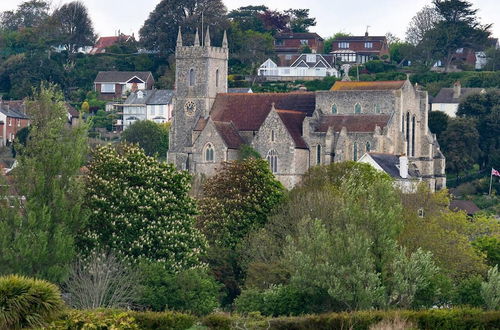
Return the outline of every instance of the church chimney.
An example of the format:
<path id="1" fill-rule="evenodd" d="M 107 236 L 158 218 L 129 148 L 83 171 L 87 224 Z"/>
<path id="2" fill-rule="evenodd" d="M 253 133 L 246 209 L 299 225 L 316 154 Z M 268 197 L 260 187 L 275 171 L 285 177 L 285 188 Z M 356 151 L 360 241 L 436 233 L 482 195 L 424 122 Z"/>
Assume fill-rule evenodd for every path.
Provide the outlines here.
<path id="1" fill-rule="evenodd" d="M 209 29 L 209 26 L 207 26 L 206 33 L 204 41 L 204 45 L 208 47 L 212 46 L 211 45 Z"/>
<path id="2" fill-rule="evenodd" d="M 181 31 L 181 27 L 179 25 L 177 40 L 176 46 L 178 47 L 182 47 L 183 46 L 182 35 Z"/>
<path id="3" fill-rule="evenodd" d="M 194 46 L 200 46 L 199 36 L 198 29 L 198 27 L 196 30 L 194 42 Z"/>
<path id="4" fill-rule="evenodd" d="M 460 81 L 458 81 L 454 83 L 453 90 L 453 98 L 456 99 L 460 98 L 461 94 L 461 85 Z"/>
<path id="5" fill-rule="evenodd" d="M 228 43 L 226 30 L 224 30 L 223 38 L 222 43 L 222 48 L 226 48 L 227 50 L 228 46 Z"/>
<path id="6" fill-rule="evenodd" d="M 408 178 L 408 160 L 407 156 L 403 155 L 402 154 L 399 158 L 399 173 L 401 177 L 401 178 L 405 179 Z"/>

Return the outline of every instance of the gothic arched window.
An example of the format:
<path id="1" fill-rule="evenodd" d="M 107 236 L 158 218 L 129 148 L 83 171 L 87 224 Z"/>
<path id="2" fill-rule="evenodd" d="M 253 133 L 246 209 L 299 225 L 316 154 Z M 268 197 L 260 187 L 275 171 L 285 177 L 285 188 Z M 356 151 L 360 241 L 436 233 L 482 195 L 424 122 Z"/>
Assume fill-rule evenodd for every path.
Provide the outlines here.
<path id="1" fill-rule="evenodd" d="M 356 103 L 354 109 L 355 114 L 361 114 L 362 111 L 361 106 L 359 103 Z"/>
<path id="2" fill-rule="evenodd" d="M 366 144 L 366 152 L 370 152 L 371 150 L 371 145 L 369 141 L 367 141 Z"/>
<path id="3" fill-rule="evenodd" d="M 331 108 L 331 113 L 333 114 L 337 114 L 337 105 L 335 104 L 333 104 Z"/>
<path id="4" fill-rule="evenodd" d="M 353 160 L 356 161 L 358 160 L 358 146 L 356 142 L 354 142 L 353 149 Z"/>
<path id="5" fill-rule="evenodd" d="M 278 156 L 277 152 L 273 149 L 270 149 L 268 153 L 266 158 L 269 164 L 272 173 L 277 173 L 278 169 Z"/>
<path id="6" fill-rule="evenodd" d="M 210 143 L 208 143 L 205 148 L 204 157 L 206 162 L 214 162 L 214 148 L 212 144 Z"/>
<path id="7" fill-rule="evenodd" d="M 409 112 L 407 112 L 406 119 L 406 136 L 407 148 L 406 155 L 410 156 L 410 127 L 411 129 L 410 122 L 410 116 Z"/>
<path id="8" fill-rule="evenodd" d="M 411 143 L 411 156 L 415 156 L 415 135 L 416 123 L 416 119 L 414 115 L 412 118 L 412 126 Z"/>
<path id="9" fill-rule="evenodd" d="M 217 68 L 215 78 L 215 83 L 216 87 L 219 87 L 219 71 Z"/>
<path id="10" fill-rule="evenodd" d="M 195 82 L 195 73 L 194 69 L 190 69 L 189 74 L 189 86 L 194 86 Z"/>
<path id="11" fill-rule="evenodd" d="M 321 145 L 317 145 L 316 152 L 316 164 L 321 164 Z"/>

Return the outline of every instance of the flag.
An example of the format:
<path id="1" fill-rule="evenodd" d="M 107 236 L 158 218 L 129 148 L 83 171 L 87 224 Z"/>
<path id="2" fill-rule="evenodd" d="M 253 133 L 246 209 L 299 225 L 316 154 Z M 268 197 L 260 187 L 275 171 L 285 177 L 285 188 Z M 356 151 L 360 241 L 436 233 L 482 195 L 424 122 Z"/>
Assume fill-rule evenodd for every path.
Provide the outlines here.
<path id="1" fill-rule="evenodd" d="M 500 178 L 500 171 L 496 170 L 493 168 L 492 167 L 491 175 L 494 176 L 499 176 Z"/>

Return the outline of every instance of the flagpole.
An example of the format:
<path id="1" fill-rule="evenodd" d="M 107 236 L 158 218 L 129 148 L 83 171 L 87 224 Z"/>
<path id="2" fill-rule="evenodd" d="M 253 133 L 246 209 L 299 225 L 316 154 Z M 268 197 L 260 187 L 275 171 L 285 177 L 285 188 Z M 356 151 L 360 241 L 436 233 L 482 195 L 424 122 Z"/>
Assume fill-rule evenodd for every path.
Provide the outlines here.
<path id="1" fill-rule="evenodd" d="M 493 168 L 490 173 L 490 181 L 489 192 L 489 196 L 491 196 L 492 184 Z"/>

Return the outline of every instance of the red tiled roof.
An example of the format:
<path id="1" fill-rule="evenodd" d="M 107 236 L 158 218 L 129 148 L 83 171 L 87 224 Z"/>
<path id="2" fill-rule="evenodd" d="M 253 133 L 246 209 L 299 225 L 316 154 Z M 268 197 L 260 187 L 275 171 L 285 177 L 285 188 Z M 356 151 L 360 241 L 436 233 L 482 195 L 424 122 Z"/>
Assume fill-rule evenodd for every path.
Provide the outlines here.
<path id="1" fill-rule="evenodd" d="M 109 47 L 113 45 L 121 40 L 128 41 L 133 36 L 123 35 L 119 35 L 121 36 L 116 36 L 100 37 L 96 43 L 91 51 L 91 54 L 95 54 L 103 52 L 105 48 Z"/>
<path id="2" fill-rule="evenodd" d="M 238 131 L 258 131 L 271 109 L 273 103 L 275 104 L 275 108 L 285 110 L 296 110 L 311 116 L 315 108 L 315 93 L 309 92 L 299 92 L 295 93 L 224 93 L 218 94 L 212 108 L 211 118 L 215 121 L 228 122 L 232 122 Z"/>
<path id="3" fill-rule="evenodd" d="M 214 125 L 221 137 L 224 141 L 228 148 L 233 149 L 238 149 L 244 142 L 239 134 L 237 130 L 231 122 L 221 122 L 213 121 Z"/>
<path id="4" fill-rule="evenodd" d="M 405 82 L 405 79 L 400 81 L 338 81 L 332 86 L 331 91 L 339 91 L 360 90 L 394 90 L 401 89 Z"/>
<path id="5" fill-rule="evenodd" d="M 288 131 L 294 141 L 297 148 L 307 149 L 308 147 L 302 136 L 303 121 L 306 116 L 306 113 L 300 111 L 290 110 L 276 110 Z"/>
<path id="6" fill-rule="evenodd" d="M 275 37 L 275 39 L 318 39 L 323 40 L 323 38 L 316 33 L 312 32 L 298 33 L 294 33 L 290 32 L 288 33 L 278 33 Z"/>
<path id="7" fill-rule="evenodd" d="M 373 115 L 361 114 L 351 115 L 325 115 L 321 117 L 320 122 L 317 128 L 317 132 L 326 132 L 332 125 L 335 132 L 339 132 L 345 126 L 348 132 L 373 132 L 378 125 L 381 129 L 387 126 L 390 116 L 385 114 Z"/>

